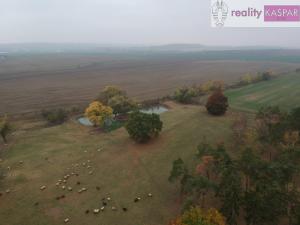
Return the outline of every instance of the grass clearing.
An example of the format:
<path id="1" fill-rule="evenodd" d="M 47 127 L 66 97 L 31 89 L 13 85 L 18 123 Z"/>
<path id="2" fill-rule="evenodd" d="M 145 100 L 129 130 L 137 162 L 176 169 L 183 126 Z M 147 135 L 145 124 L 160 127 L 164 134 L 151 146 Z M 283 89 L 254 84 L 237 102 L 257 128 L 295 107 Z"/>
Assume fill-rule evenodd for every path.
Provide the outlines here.
<path id="1" fill-rule="evenodd" d="M 229 102 L 230 106 L 236 109 L 247 111 L 256 111 L 260 108 L 264 106 L 272 106 L 276 105 L 280 106 L 284 110 L 289 110 L 298 106 L 300 106 L 300 73 L 292 73 L 267 82 L 262 82 L 258 83 L 235 89 L 232 89 L 225 92 L 226 96 L 229 98 Z"/>
<path id="2" fill-rule="evenodd" d="M 179 187 L 169 183 L 167 179 L 174 159 L 181 157 L 188 162 L 193 162 L 197 146 L 205 135 L 210 143 L 215 143 L 221 141 L 229 142 L 231 130 L 230 126 L 235 116 L 230 111 L 225 117 L 213 117 L 208 115 L 203 107 L 191 106 L 184 106 L 169 102 L 170 111 L 160 115 L 165 125 L 159 138 L 145 145 L 136 144 L 131 140 L 123 127 L 110 133 L 92 133 L 90 128 L 82 126 L 72 121 L 60 126 L 41 128 L 31 128 L 15 134 L 10 143 L 3 152 L 1 156 L 4 160 L 0 165 L 5 169 L 10 166 L 11 170 L 7 172 L 8 176 L 1 183 L 0 192 L 10 189 L 11 193 L 3 195 L 0 199 L 0 224 L 18 225 L 23 224 L 63 224 L 64 218 L 70 218 L 69 224 L 112 224 L 120 224 L 124 225 L 141 224 L 157 225 L 164 224 L 180 211 Z M 109 206 L 115 206 L 119 209 L 115 211 L 108 209 L 96 215 L 92 213 L 84 214 L 87 209 L 92 210 L 100 207 L 102 197 L 112 197 Z M 65 185 L 73 188 L 72 192 L 56 187 L 55 183 L 65 175 L 75 171 L 79 176 L 71 176 Z M 80 194 L 76 190 L 86 186 L 87 191 Z M 92 167 L 88 169 L 81 164 L 89 161 Z M 141 202 L 133 203 L 134 197 L 142 197 Z M 55 197 L 65 194 L 65 199 L 56 200 Z M 127 207 L 129 212 L 123 212 L 120 207 Z M 39 190 L 42 185 L 48 186 L 44 191 Z M 153 193 L 153 198 L 146 197 L 149 192 Z M 100 191 L 96 190 L 96 186 L 101 186 Z M 91 170 L 95 171 L 92 175 L 88 174 Z M 98 153 L 99 147 L 104 149 Z M 78 163 L 78 167 L 71 167 Z M 35 206 L 36 201 L 40 204 Z M 23 164 L 18 163 L 23 160 Z M 78 180 L 81 184 L 77 185 Z"/>

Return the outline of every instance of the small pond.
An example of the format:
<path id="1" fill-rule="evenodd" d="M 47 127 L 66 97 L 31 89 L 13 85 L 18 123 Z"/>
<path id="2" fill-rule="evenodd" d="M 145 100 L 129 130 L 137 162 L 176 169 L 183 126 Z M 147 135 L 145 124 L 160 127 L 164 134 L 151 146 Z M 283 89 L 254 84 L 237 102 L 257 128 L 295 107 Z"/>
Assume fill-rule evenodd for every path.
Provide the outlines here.
<path id="1" fill-rule="evenodd" d="M 155 114 L 161 114 L 168 111 L 168 108 L 167 108 L 163 106 L 157 106 L 153 107 L 145 109 L 141 109 L 140 111 L 144 113 L 150 114 L 154 113 Z M 84 117 L 80 117 L 78 120 L 78 121 L 81 125 L 88 126 L 93 126 L 93 125 L 88 118 Z"/>
<path id="2" fill-rule="evenodd" d="M 164 106 L 156 106 L 149 108 L 140 110 L 141 112 L 150 114 L 154 113 L 155 114 L 161 114 L 168 111 L 168 110 L 169 109 Z"/>
<path id="3" fill-rule="evenodd" d="M 93 126 L 93 125 L 88 118 L 84 117 L 82 117 L 78 119 L 78 122 L 83 125 L 86 126 Z"/>

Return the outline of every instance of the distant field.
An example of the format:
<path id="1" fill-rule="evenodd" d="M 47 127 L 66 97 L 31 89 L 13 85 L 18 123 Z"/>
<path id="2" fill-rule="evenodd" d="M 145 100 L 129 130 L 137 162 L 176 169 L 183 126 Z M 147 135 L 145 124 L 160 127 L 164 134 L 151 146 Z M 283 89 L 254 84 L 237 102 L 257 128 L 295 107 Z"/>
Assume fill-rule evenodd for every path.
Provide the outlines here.
<path id="1" fill-rule="evenodd" d="M 60 126 L 46 127 L 40 122 L 23 121 L 16 124 L 17 130 L 10 139 L 10 144 L 5 149 L 0 151 L 3 161 L 0 165 L 8 176 L 1 181 L 0 192 L 4 194 L 0 198 L 0 225 L 11 225 L 30 224 L 35 225 L 62 225 L 65 218 L 70 218 L 70 224 L 109 225 L 132 225 L 136 224 L 159 225 L 167 224 L 169 220 L 180 212 L 181 204 L 178 185 L 169 183 L 168 179 L 173 161 L 179 157 L 193 165 L 197 147 L 205 135 L 208 142 L 213 143 L 224 141 L 229 144 L 231 131 L 230 127 L 235 116 L 231 112 L 223 117 L 215 117 L 209 116 L 203 107 L 178 105 L 173 103 L 167 103 L 172 109 L 161 116 L 164 123 L 164 127 L 160 137 L 147 144 L 135 144 L 128 136 L 124 127 L 109 134 L 91 132 L 91 128 L 83 127 L 74 121 L 70 121 Z M 73 172 L 78 173 L 80 176 L 71 176 L 65 185 L 74 189 L 72 191 L 64 190 L 60 187 L 56 187 L 56 181 Z M 92 212 L 87 215 L 84 211 L 102 207 L 101 199 L 111 197 L 111 201 L 104 211 L 96 216 Z M 86 192 L 80 194 L 76 192 L 83 187 L 88 188 Z M 135 204 L 133 200 L 137 197 L 142 197 L 141 201 Z M 66 195 L 64 199 L 56 200 L 56 196 Z M 111 210 L 111 205 L 119 208 L 115 212 Z M 153 198 L 146 197 L 149 192 L 153 193 Z M 43 191 L 39 190 L 44 184 L 47 188 Z M 126 207 L 129 211 L 123 212 L 122 207 Z M 7 189 L 12 191 L 8 194 L 4 193 Z M 88 173 L 93 170 L 92 176 Z M 92 165 L 88 170 L 87 165 Z M 99 147 L 103 150 L 98 152 Z M 23 160 L 23 164 L 18 163 Z M 11 168 L 8 172 L 7 167 Z M 79 180 L 80 185 L 76 184 Z M 99 186 L 100 190 L 95 189 Z"/>
<path id="2" fill-rule="evenodd" d="M 243 110 L 255 111 L 264 106 L 279 105 L 282 109 L 287 110 L 291 109 L 295 107 L 300 106 L 300 73 L 294 73 L 292 74 L 286 75 L 270 81 L 262 82 L 255 84 L 236 89 L 226 91 L 226 96 L 228 96 L 231 107 Z"/>
<path id="3" fill-rule="evenodd" d="M 298 58 L 300 54 L 296 52 L 289 53 L 285 52 L 278 53 L 278 57 L 274 58 L 272 52 L 264 53 L 265 52 L 247 51 L 241 52 L 237 51 L 220 52 L 184 53 L 170 53 L 166 54 L 158 53 L 143 53 L 97 54 L 61 53 L 29 55 L 14 55 L 1 59 L 0 64 L 0 113 L 18 113 L 38 111 L 44 108 L 56 107 L 84 106 L 96 97 L 104 86 L 113 84 L 119 86 L 128 91 L 130 96 L 140 100 L 159 97 L 172 93 L 177 86 L 190 85 L 213 79 L 219 79 L 228 82 L 235 81 L 244 74 L 272 70 L 279 73 L 289 71 L 293 71 L 300 66 Z M 295 60 L 287 60 L 294 57 Z"/>

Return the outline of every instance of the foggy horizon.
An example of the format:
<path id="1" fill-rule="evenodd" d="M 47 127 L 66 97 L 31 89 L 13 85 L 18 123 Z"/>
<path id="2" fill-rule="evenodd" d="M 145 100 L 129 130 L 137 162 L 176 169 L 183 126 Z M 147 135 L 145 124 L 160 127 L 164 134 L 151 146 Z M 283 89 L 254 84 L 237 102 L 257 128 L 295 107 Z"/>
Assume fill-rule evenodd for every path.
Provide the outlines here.
<path id="1" fill-rule="evenodd" d="M 0 22 L 1 35 L 0 44 L 83 44 L 129 46 L 145 46 L 179 44 L 198 44 L 208 46 L 266 46 L 277 47 L 300 48 L 299 38 L 300 34 L 300 29 L 294 28 L 224 28 L 218 29 L 210 27 L 210 1 L 206 0 L 202 2 L 194 0 L 183 2 L 179 0 L 166 0 L 162 1 L 154 0 L 88 0 L 84 2 L 77 0 L 47 0 L 43 1 L 33 0 L 26 0 L 21 2 L 17 0 L 0 0 L 2 4 L 0 11 L 2 18 Z"/>

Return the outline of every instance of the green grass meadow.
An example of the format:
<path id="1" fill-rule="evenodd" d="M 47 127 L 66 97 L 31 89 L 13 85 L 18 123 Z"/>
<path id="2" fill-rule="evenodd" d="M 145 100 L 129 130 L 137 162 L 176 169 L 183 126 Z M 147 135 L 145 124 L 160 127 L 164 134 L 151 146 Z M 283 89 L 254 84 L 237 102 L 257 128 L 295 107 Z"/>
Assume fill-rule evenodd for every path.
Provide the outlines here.
<path id="1" fill-rule="evenodd" d="M 266 106 L 273 106 L 278 105 L 281 109 L 285 110 L 289 110 L 295 107 L 300 106 L 300 73 L 293 73 L 288 75 L 284 75 L 270 81 L 262 82 L 258 83 L 235 89 L 232 89 L 225 92 L 226 95 L 229 99 L 229 103 L 231 107 L 237 109 L 245 111 L 256 111 L 260 108 Z"/>

